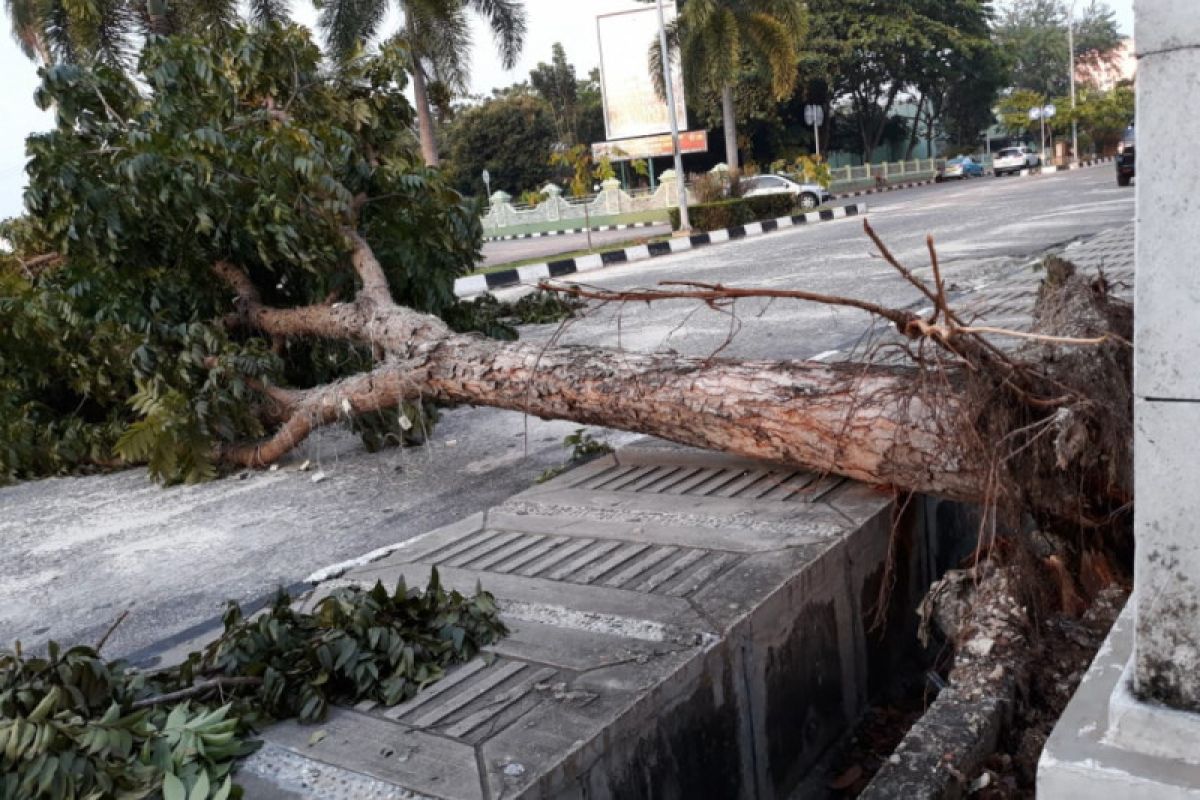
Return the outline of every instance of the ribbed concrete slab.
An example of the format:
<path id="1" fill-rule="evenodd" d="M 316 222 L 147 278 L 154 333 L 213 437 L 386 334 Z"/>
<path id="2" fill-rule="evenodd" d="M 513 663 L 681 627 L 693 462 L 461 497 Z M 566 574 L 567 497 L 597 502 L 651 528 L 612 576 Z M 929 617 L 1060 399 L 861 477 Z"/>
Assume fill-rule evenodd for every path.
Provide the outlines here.
<path id="1" fill-rule="evenodd" d="M 310 746 L 307 727 L 283 726 L 266 732 L 268 747 L 247 765 L 259 797 L 335 797 L 331 790 L 297 778 L 298 773 L 328 775 L 368 797 L 492 798 L 784 797 L 829 744 L 842 734 L 863 707 L 871 680 L 872 645 L 866 631 L 893 531 L 891 497 L 838 479 L 682 448 L 628 448 L 521 494 L 487 513 L 426 535 L 406 548 L 319 586 L 318 594 L 348 582 L 422 585 L 436 566 L 446 586 L 469 592 L 479 583 L 496 595 L 513 633 L 483 658 L 457 668 L 414 699 L 392 709 L 366 704 L 334 715 L 326 738 Z M 907 576 L 921 560 L 913 547 L 899 553 L 898 570 Z"/>

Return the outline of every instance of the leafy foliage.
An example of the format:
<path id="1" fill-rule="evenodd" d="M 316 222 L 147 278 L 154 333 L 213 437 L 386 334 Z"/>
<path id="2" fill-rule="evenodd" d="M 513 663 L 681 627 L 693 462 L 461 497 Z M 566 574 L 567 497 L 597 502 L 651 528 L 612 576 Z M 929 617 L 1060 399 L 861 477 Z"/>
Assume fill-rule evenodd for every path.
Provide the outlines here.
<path id="1" fill-rule="evenodd" d="M 848 97 L 864 160 L 869 158 L 885 137 L 898 98 L 907 91 L 929 96 L 940 109 L 952 92 L 958 104 L 988 108 L 1002 81 L 995 75 L 997 54 L 987 29 L 993 13 L 991 0 L 899 0 L 885 4 L 867 0 L 812 0 L 809 5 L 811 17 L 810 53 L 803 66 L 805 72 L 828 79 L 833 97 Z M 967 70 L 986 70 L 978 84 L 974 83 L 975 75 Z M 983 119 L 972 106 L 972 121 Z M 976 93 L 964 98 L 962 91 Z"/>
<path id="2" fill-rule="evenodd" d="M 995 37 L 1011 62 L 1011 84 L 1014 89 L 1027 90 L 1048 97 L 1065 95 L 1069 88 L 1068 14 L 1066 4 L 1060 0 L 1012 0 L 995 26 Z M 1112 58 L 1120 41 L 1114 13 L 1105 3 L 1094 0 L 1086 4 L 1077 2 L 1075 12 L 1075 55 L 1078 63 L 1104 63 Z"/>
<path id="3" fill-rule="evenodd" d="M 549 106 L 538 97 L 528 94 L 515 94 L 489 100 L 460 112 L 447 132 L 448 165 L 453 183 L 462 191 L 482 194 L 483 184 L 480 176 L 485 168 L 490 172 L 493 191 L 501 189 L 515 195 L 527 190 L 540 190 L 554 175 L 549 159 L 557 137 L 554 119 Z"/>
<path id="4" fill-rule="evenodd" d="M 379 583 L 369 591 L 355 587 L 339 588 L 317 603 L 312 613 L 297 612 L 283 592 L 268 611 L 246 620 L 237 604 L 229 604 L 223 636 L 177 667 L 147 675 L 119 661 L 106 663 L 95 648 L 80 646 L 64 651 L 51 642 L 45 656 L 28 657 L 19 649 L 0 652 L 0 796 L 7 798 L 143 797 L 159 791 L 164 800 L 219 800 L 240 794 L 229 775 L 235 760 L 256 750 L 251 728 L 274 719 L 297 717 L 305 723 L 322 720 L 331 704 L 372 699 L 389 706 L 401 702 L 442 677 L 446 667 L 469 660 L 506 633 L 492 596 L 480 589 L 470 598 L 442 587 L 435 569 L 426 590 L 408 589 L 402 582 L 390 593 Z M 224 705 L 214 706 L 204 699 L 223 680 Z"/>
<path id="5" fill-rule="evenodd" d="M 432 78 L 429 92 L 417 91 L 418 112 L 421 117 L 422 144 L 432 163 L 437 164 L 437 148 L 432 125 L 432 110 L 428 94 L 445 97 L 453 93 L 464 93 L 467 89 L 472 42 L 470 20 L 472 12 L 482 18 L 491 30 L 498 54 L 506 70 L 514 67 L 522 50 L 526 28 L 526 16 L 520 0 L 396 0 L 395 5 L 401 16 L 400 28 L 391 35 L 390 41 L 401 44 L 408 55 L 415 88 L 419 90 Z M 332 51 L 340 59 L 351 59 L 378 34 L 390 4 L 387 0 L 313 0 L 320 13 L 318 22 Z"/>
<path id="6" fill-rule="evenodd" d="M 170 2 L 166 0 L 95 0 L 85 3 L 62 0 L 6 0 L 6 9 L 12 22 L 14 36 L 26 56 L 43 64 L 66 63 L 89 65 L 103 64 L 111 68 L 126 70 L 136 64 L 139 48 L 149 34 L 167 35 L 186 34 L 203 36 L 210 42 L 223 42 L 233 35 L 239 22 L 240 4 L 235 0 L 205 0 L 201 2 Z M 252 0 L 244 5 L 250 21 L 257 25 L 286 23 L 289 19 L 287 0 Z"/>
<path id="7" fill-rule="evenodd" d="M 438 173 L 420 165 L 411 131 L 412 110 L 404 96 L 406 53 L 393 44 L 329 72 L 304 28 L 270 25 L 254 29 L 232 28 L 226 48 L 182 35 L 152 41 L 143 52 L 136 84 L 117 69 L 61 64 L 43 69 L 37 102 L 57 113 L 54 130 L 29 137 L 28 216 L 4 229 L 14 252 L 0 255 L 0 307 L 8 327 L 0 342 L 0 482 L 82 468 L 147 462 L 155 478 L 167 482 L 204 480 L 216 472 L 210 457 L 215 444 L 258 437 L 268 415 L 254 386 L 271 382 L 303 389 L 357 372 L 373 363 L 368 349 L 346 344 L 268 341 L 225 323 L 235 309 L 230 290 L 213 276 L 212 264 L 223 259 L 243 267 L 265 301 L 283 307 L 332 302 L 352 296 L 356 282 L 344 230 L 351 226 L 372 243 L 397 301 L 419 310 L 442 313 L 457 303 L 452 281 L 473 266 L 482 238 L 477 205 L 463 200 Z"/>
<path id="8" fill-rule="evenodd" d="M 567 462 L 559 466 L 548 468 L 534 482 L 539 484 L 545 483 L 561 474 L 571 467 L 588 461 L 603 455 L 613 452 L 613 448 L 607 442 L 597 439 L 585 428 L 579 428 L 564 438 L 563 445 L 571 449 L 570 456 Z"/>
<path id="9" fill-rule="evenodd" d="M 799 156 L 790 164 L 783 160 L 773 163 L 771 169 L 773 173 L 791 175 L 797 182 L 815 184 L 827 189 L 832 184 L 832 174 L 828 163 L 821 157 L 806 154 Z"/>
<path id="10" fill-rule="evenodd" d="M 714 107 L 746 72 L 758 72 L 775 102 L 786 100 L 796 88 L 801 45 L 805 38 L 808 24 L 807 4 L 798 0 L 687 0 L 667 31 L 668 49 L 678 53 L 688 95 L 695 99 L 703 98 L 706 105 Z M 660 43 L 648 42 L 648 68 L 661 96 L 665 96 L 663 58 Z M 735 141 L 738 119 L 728 106 L 722 112 L 723 128 Z M 726 162 L 734 171 L 738 171 L 738 155 L 736 149 L 726 153 Z"/>
<path id="11" fill-rule="evenodd" d="M 444 318 L 451 327 L 460 332 L 476 331 L 492 338 L 511 341 L 519 338 L 516 326 L 531 324 L 551 324 L 573 317 L 585 303 L 581 300 L 567 297 L 551 292 L 537 291 L 525 295 L 513 302 L 501 301 L 489 294 L 482 295 L 469 302 L 463 302 L 446 313 Z"/>

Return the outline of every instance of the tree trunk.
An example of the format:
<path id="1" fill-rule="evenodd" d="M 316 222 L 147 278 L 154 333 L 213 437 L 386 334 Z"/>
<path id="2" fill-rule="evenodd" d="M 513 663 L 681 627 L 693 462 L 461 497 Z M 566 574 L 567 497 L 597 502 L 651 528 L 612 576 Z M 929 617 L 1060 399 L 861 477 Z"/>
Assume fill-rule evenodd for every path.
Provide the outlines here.
<path id="1" fill-rule="evenodd" d="M 921 116 L 923 112 L 926 101 L 926 96 L 922 94 L 915 112 L 911 125 L 909 142 L 906 152 L 905 161 L 911 161 L 919 138 L 919 130 L 921 122 Z"/>
<path id="2" fill-rule="evenodd" d="M 148 0 L 147 5 L 147 12 L 150 31 L 154 34 L 160 36 L 167 36 L 171 34 L 171 27 L 167 5 L 167 0 Z"/>
<path id="3" fill-rule="evenodd" d="M 738 173 L 740 169 L 737 138 L 737 117 L 732 84 L 726 84 L 722 91 L 722 109 L 726 156 L 726 162 L 731 174 Z"/>
<path id="4" fill-rule="evenodd" d="M 1029 384 L 1006 356 L 939 371 L 932 379 L 928 368 L 759 361 L 740 362 L 623 352 L 594 347 L 511 343 L 452 333 L 440 319 L 393 304 L 383 271 L 366 242 L 349 232 L 356 245 L 353 261 L 363 286 L 354 302 L 284 309 L 263 306 L 247 276 L 231 264 L 215 264 L 215 272 L 236 291 L 238 314 L 227 323 L 281 338 L 314 337 L 370 344 L 385 354 L 375 370 L 308 391 L 259 387 L 276 407 L 265 410 L 272 418 L 285 420 L 272 437 L 258 443 L 222 446 L 219 459 L 245 466 L 263 466 L 279 459 L 322 425 L 420 400 L 497 407 L 534 415 L 649 434 L 679 443 L 835 474 L 872 484 L 968 501 L 1016 499 L 1040 513 L 1060 509 L 1092 519 L 1107 513 L 1107 501 L 1126 502 L 1125 473 L 1113 478 L 1112 464 L 1124 463 L 1114 444 L 1098 464 L 1071 473 L 1065 467 L 1080 459 L 1062 446 L 1076 447 L 1078 430 L 1095 422 L 1082 417 L 1097 397 L 1073 407 L 1032 397 L 1028 409 L 1012 398 L 1030 396 Z M 1106 373 L 1086 370 L 1087 363 L 1057 356 L 1067 374 L 1097 386 Z M 977 341 L 941 327 L 932 332 L 969 360 Z M 930 331 L 930 323 L 910 313 L 879 310 L 908 333 Z M 946 306 L 939 279 L 935 299 L 951 328 L 958 320 Z M 1001 366 L 999 380 L 979 380 L 988 363 Z M 997 453 L 997 441 L 1013 441 L 1014 453 Z M 1051 397 L 1071 390 L 1053 377 Z M 818 298 L 866 309 L 868 304 L 837 298 Z M 1092 493 L 1086 502 L 1075 499 L 1082 487 Z M 1053 423 L 1060 436 L 1042 436 Z"/>
<path id="5" fill-rule="evenodd" d="M 870 146 L 871 153 L 879 147 L 885 130 L 900 87 L 899 83 L 894 83 L 888 92 L 887 100 L 881 111 L 879 123 L 873 134 Z"/>
<path id="6" fill-rule="evenodd" d="M 417 112 L 420 143 L 423 157 L 426 165 L 430 167 L 439 167 L 439 157 L 432 112 L 426 86 L 426 77 L 419 58 L 414 51 L 412 56 L 413 72 L 414 103 Z"/>

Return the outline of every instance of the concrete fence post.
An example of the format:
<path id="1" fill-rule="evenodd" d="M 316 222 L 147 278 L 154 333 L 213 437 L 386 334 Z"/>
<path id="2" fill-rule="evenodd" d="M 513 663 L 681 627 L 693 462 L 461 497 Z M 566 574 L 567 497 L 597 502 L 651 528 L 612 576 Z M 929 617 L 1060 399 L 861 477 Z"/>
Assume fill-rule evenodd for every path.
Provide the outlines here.
<path id="1" fill-rule="evenodd" d="M 670 208 L 677 204 L 678 200 L 678 177 L 676 173 L 673 169 L 669 169 L 660 174 L 659 179 L 665 200 L 665 207 Z"/>
<path id="2" fill-rule="evenodd" d="M 601 185 L 604 209 L 607 214 L 618 214 L 622 211 L 621 204 L 622 199 L 621 194 L 621 186 L 620 181 L 614 178 L 610 178 L 603 181 Z"/>
<path id="3" fill-rule="evenodd" d="M 508 225 L 513 217 L 514 211 L 511 206 L 512 196 L 502 191 L 498 190 L 491 195 L 490 200 L 494 227 L 499 228 Z"/>
<path id="4" fill-rule="evenodd" d="M 561 219 L 563 215 L 562 205 L 560 199 L 562 193 L 562 189 L 554 183 L 548 183 L 540 190 L 540 194 L 544 195 L 546 199 L 540 205 L 545 207 L 547 221 L 557 221 Z"/>

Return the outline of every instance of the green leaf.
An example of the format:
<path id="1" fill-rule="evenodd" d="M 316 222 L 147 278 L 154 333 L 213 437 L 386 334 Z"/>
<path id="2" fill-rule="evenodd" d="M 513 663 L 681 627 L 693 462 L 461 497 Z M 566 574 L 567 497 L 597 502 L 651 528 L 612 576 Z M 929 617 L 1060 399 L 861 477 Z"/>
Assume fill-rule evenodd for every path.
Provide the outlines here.
<path id="1" fill-rule="evenodd" d="M 209 779 L 206 772 L 201 771 L 187 796 L 187 800 L 207 800 L 210 789 Z"/>
<path id="2" fill-rule="evenodd" d="M 167 773 L 163 776 L 162 791 L 164 800 L 189 800 L 185 787 L 181 780 L 172 773 Z"/>

